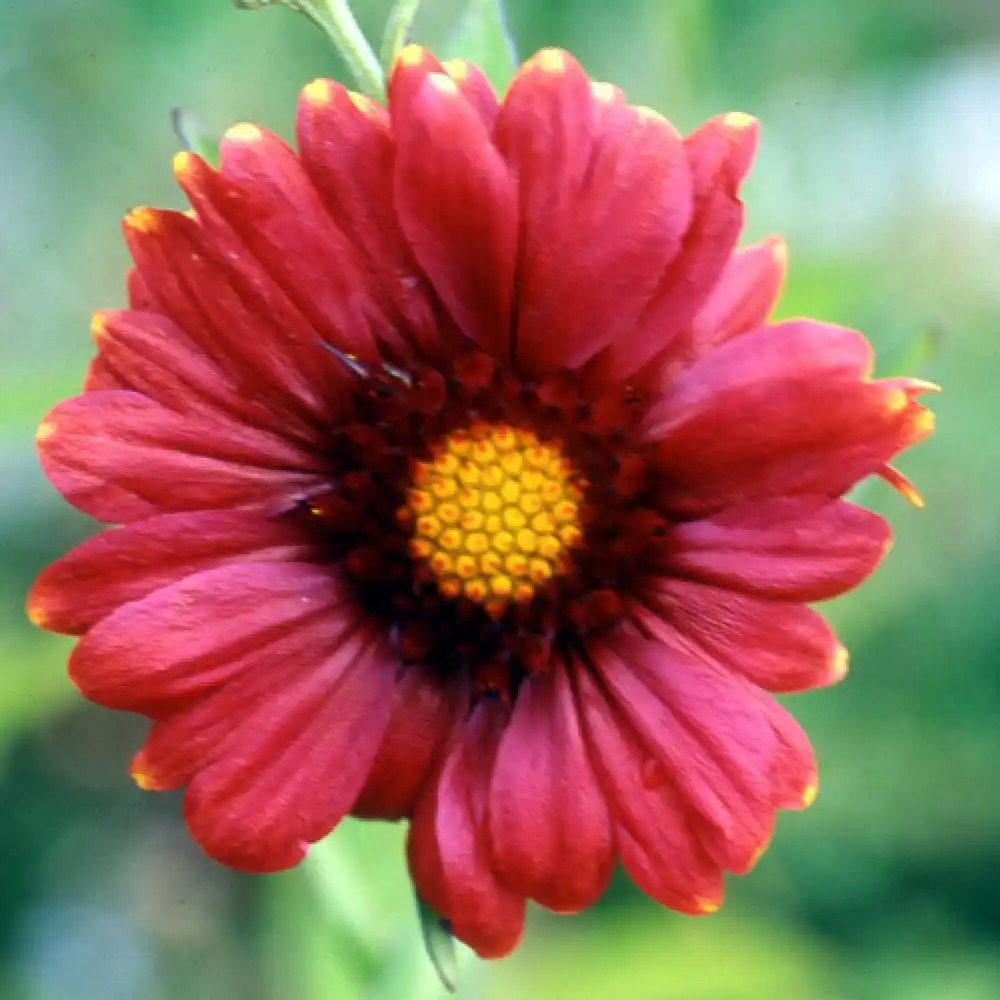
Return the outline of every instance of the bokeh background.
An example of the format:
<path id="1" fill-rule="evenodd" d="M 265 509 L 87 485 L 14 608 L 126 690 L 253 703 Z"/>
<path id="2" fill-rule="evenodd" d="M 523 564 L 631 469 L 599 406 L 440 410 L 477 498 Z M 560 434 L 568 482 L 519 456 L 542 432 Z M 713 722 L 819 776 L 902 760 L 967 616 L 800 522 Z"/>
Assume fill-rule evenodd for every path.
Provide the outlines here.
<path id="1" fill-rule="evenodd" d="M 661 910 L 620 879 L 597 909 L 574 920 L 533 912 L 525 946 L 508 962 L 466 970 L 462 996 L 645 1000 L 993 1000 L 1000 996 L 1000 783 L 997 779 L 1000 707 L 1000 555 L 997 521 L 1000 486 L 1000 5 L 984 0 L 635 0 L 510 0 L 509 19 L 522 55 L 546 43 L 573 48 L 593 76 L 622 84 L 633 101 L 661 109 L 686 131 L 717 110 L 746 110 L 763 119 L 764 144 L 747 192 L 750 239 L 777 230 L 791 242 L 791 272 L 782 314 L 811 313 L 865 330 L 877 346 L 884 375 L 907 370 L 943 383 L 937 437 L 901 463 L 928 498 L 921 513 L 879 483 L 865 488 L 865 500 L 893 518 L 896 548 L 872 583 L 828 608 L 853 654 L 851 676 L 840 688 L 792 700 L 822 758 L 823 788 L 814 809 L 782 820 L 773 847 L 750 877 L 731 881 L 724 911 L 697 921 Z M 51 403 L 76 391 L 91 350 L 87 329 L 91 309 L 120 305 L 126 260 L 117 221 L 132 204 L 182 205 L 170 177 L 172 105 L 190 108 L 213 130 L 249 118 L 289 135 L 297 89 L 314 76 L 341 72 L 318 33 L 287 10 L 240 13 L 221 0 L 0 0 L 0 999 L 5 1000 L 405 1000 L 438 995 L 420 949 L 401 859 L 399 828 L 347 823 L 320 851 L 321 864 L 267 879 L 234 875 L 212 864 L 186 839 L 176 795 L 149 796 L 134 788 L 125 771 L 143 725 L 83 703 L 64 676 L 68 642 L 32 630 L 23 618 L 24 593 L 38 568 L 94 529 L 48 488 L 34 459 L 33 429 Z M 458 0 L 425 0 L 415 35 L 440 46 L 460 6 Z M 364 26 L 377 36 L 388 2 L 357 3 Z"/>

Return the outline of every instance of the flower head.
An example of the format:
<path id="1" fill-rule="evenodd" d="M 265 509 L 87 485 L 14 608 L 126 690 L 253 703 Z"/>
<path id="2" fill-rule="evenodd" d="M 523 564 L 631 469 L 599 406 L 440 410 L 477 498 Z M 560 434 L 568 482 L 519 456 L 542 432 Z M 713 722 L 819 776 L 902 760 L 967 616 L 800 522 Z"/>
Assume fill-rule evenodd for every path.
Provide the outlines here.
<path id="1" fill-rule="evenodd" d="M 55 407 L 38 434 L 46 473 L 74 506 L 112 525 L 43 572 L 28 601 L 33 621 L 80 637 L 69 668 L 82 693 L 105 706 L 146 714 L 153 724 L 132 771 L 142 788 L 187 787 L 183 809 L 194 838 L 216 859 L 243 870 L 270 871 L 293 866 L 346 815 L 410 819 L 409 865 L 419 893 L 481 955 L 502 955 L 518 942 L 527 897 L 564 913 L 590 906 L 601 894 L 617 861 L 650 896 L 682 913 L 710 913 L 722 902 L 723 872 L 747 872 L 770 840 L 776 810 L 805 807 L 817 792 L 816 762 L 803 731 L 769 694 L 823 686 L 843 677 L 847 654 L 810 603 L 851 590 L 875 568 L 890 538 L 886 522 L 842 497 L 873 473 L 916 495 L 888 462 L 931 430 L 917 380 L 872 381 L 870 347 L 858 332 L 809 320 L 768 323 L 786 266 L 780 239 L 736 251 L 743 213 L 737 190 L 752 161 L 758 128 L 747 115 L 721 115 L 684 138 L 658 113 L 628 105 L 615 87 L 591 82 L 568 54 L 546 49 L 522 66 L 501 104 L 477 69 L 409 46 L 394 67 L 387 109 L 323 79 L 304 88 L 297 117 L 298 153 L 252 124 L 227 132 L 219 170 L 186 153 L 174 164 L 193 211 L 133 210 L 124 225 L 133 259 L 128 309 L 95 316 L 96 355 L 83 394 Z"/>

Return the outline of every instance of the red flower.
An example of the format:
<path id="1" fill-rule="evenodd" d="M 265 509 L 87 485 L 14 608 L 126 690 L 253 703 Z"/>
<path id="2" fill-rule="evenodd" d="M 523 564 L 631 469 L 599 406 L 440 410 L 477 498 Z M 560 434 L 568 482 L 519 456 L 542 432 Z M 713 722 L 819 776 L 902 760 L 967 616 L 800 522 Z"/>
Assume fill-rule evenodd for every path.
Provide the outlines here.
<path id="1" fill-rule="evenodd" d="M 916 496 L 888 461 L 931 431 L 916 380 L 870 381 L 871 351 L 860 333 L 810 320 L 766 323 L 785 271 L 779 239 L 734 252 L 743 214 L 736 192 L 753 156 L 757 127 L 746 115 L 722 115 L 683 139 L 665 119 L 589 78 L 567 54 L 544 50 L 523 66 L 500 104 L 477 69 L 408 48 L 393 71 L 388 110 L 322 79 L 305 88 L 298 111 L 298 154 L 256 126 L 238 125 L 225 136 L 221 169 L 182 153 L 175 168 L 194 212 L 133 210 L 124 227 L 134 259 L 129 310 L 96 315 L 97 354 L 83 394 L 54 408 L 38 435 L 46 474 L 74 506 L 117 527 L 89 540 L 41 574 L 28 603 L 38 625 L 82 637 L 70 661 L 71 677 L 89 699 L 154 720 L 132 772 L 142 788 L 187 787 L 184 810 L 194 838 L 222 863 L 262 873 L 292 866 L 345 815 L 410 819 L 409 865 L 419 893 L 483 956 L 504 955 L 520 937 L 526 897 L 558 911 L 579 911 L 601 896 L 616 860 L 657 901 L 688 914 L 719 907 L 723 871 L 747 872 L 770 839 L 776 809 L 807 806 L 817 789 L 813 752 L 798 725 L 768 694 L 824 686 L 844 676 L 847 655 L 809 603 L 847 592 L 871 573 L 889 542 L 886 522 L 842 497 L 871 473 Z"/>

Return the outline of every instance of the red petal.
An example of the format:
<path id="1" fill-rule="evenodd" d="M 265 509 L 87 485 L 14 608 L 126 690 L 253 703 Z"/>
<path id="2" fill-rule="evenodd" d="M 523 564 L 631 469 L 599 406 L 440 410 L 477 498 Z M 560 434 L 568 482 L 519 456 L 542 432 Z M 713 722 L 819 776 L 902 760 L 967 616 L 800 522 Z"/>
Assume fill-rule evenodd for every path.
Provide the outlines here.
<path id="1" fill-rule="evenodd" d="M 830 384 L 821 380 L 864 378 L 870 371 L 873 360 L 871 347 L 861 333 L 845 328 L 809 320 L 794 320 L 756 329 L 715 350 L 678 376 L 664 369 L 666 380 L 659 386 L 663 395 L 651 406 L 646 419 L 649 436 L 654 439 L 669 433 L 670 429 L 729 393 L 778 384 L 785 380 L 811 381 L 819 393 Z"/>
<path id="2" fill-rule="evenodd" d="M 506 720 L 506 711 L 495 701 L 483 700 L 460 726 L 436 784 L 427 788 L 418 801 L 411 827 L 408 857 L 418 894 L 448 922 L 454 934 L 484 958 L 499 958 L 513 950 L 522 935 L 525 906 L 524 898 L 505 888 L 491 868 L 487 812 L 489 786 L 494 760 Z"/>
<path id="3" fill-rule="evenodd" d="M 29 614 L 33 622 L 52 631 L 80 635 L 119 606 L 140 599 L 166 585 L 208 569 L 237 562 L 309 562 L 313 547 L 301 526 L 292 521 L 267 519 L 256 513 L 232 511 L 165 514 L 102 533 L 90 539 L 45 569 L 36 580 L 28 600 Z"/>
<path id="4" fill-rule="evenodd" d="M 442 68 L 457 86 L 462 96 L 480 115 L 488 130 L 492 130 L 500 108 L 500 104 L 489 80 L 481 70 L 466 59 L 453 59 L 443 63 Z"/>
<path id="5" fill-rule="evenodd" d="M 132 776 L 142 788 L 160 790 L 188 785 L 199 772 L 218 757 L 220 749 L 238 726 L 246 728 L 250 719 L 267 712 L 290 691 L 309 681 L 325 661 L 344 650 L 372 640 L 363 630 L 360 637 L 353 607 L 323 607 L 323 613 L 297 617 L 287 623 L 282 617 L 273 633 L 263 633 L 250 649 L 234 651 L 231 663 L 205 679 L 211 682 L 196 690 L 194 695 L 160 704 L 145 744 L 132 761 Z M 276 662 L 283 666 L 280 670 L 273 669 Z"/>
<path id="6" fill-rule="evenodd" d="M 736 246 L 743 220 L 743 208 L 738 196 L 738 186 L 749 169 L 756 146 L 757 124 L 746 115 L 730 114 L 712 119 L 685 139 L 684 146 L 693 183 L 694 215 L 679 252 L 664 272 L 644 314 L 629 335 L 612 344 L 600 367 L 601 378 L 615 380 L 630 376 L 657 354 L 675 349 L 679 339 L 718 281 Z"/>
<path id="7" fill-rule="evenodd" d="M 709 298 L 699 310 L 692 323 L 693 348 L 696 356 L 739 335 L 764 324 L 778 300 L 784 281 L 787 265 L 787 249 L 781 237 L 771 237 L 761 242 L 737 251 L 729 260 Z"/>
<path id="8" fill-rule="evenodd" d="M 395 204 L 405 234 L 418 261 L 461 331 L 500 360 L 510 358 L 510 324 L 518 220 L 513 179 L 491 142 L 483 121 L 446 75 L 434 73 L 426 77 L 415 91 L 406 87 L 390 96 L 394 130 L 398 141 L 395 184 Z"/>
<path id="9" fill-rule="evenodd" d="M 552 673 L 527 679 L 519 690 L 512 718 L 504 733 L 497 756 L 490 799 L 490 828 L 496 872 L 506 886 L 559 912 L 575 912 L 594 904 L 609 883 L 614 859 L 612 833 L 607 804 L 586 751 L 569 682 L 562 668 Z"/>
<path id="10" fill-rule="evenodd" d="M 523 65 L 506 95 L 496 128 L 496 143 L 517 178 L 522 224 L 518 278 L 517 363 L 525 373 L 538 378 L 560 367 L 577 368 L 633 328 L 668 263 L 677 253 L 693 212 L 691 179 L 682 141 L 668 121 L 646 109 L 630 108 L 610 86 L 591 85 L 585 73 L 567 53 L 546 49 Z"/>
<path id="11" fill-rule="evenodd" d="M 794 718 L 775 700 L 762 695 L 760 702 L 778 741 L 778 750 L 772 772 L 772 802 L 777 809 L 800 810 L 811 805 L 818 791 L 818 770 L 813 748 L 806 734 Z"/>
<path id="12" fill-rule="evenodd" d="M 111 368 L 105 359 L 99 354 L 91 360 L 84 378 L 83 387 L 85 391 L 128 388 Z"/>
<path id="13" fill-rule="evenodd" d="M 323 481 L 321 474 L 327 459 L 264 431 L 216 415 L 210 418 L 176 413 L 134 392 L 110 390 L 85 394 L 63 402 L 53 409 L 40 427 L 38 441 L 43 467 L 50 480 L 69 502 L 90 515 L 109 522 L 126 522 L 171 510 L 200 509 L 267 504 L 282 511 Z"/>
<path id="14" fill-rule="evenodd" d="M 834 597 L 858 585 L 875 569 L 890 542 L 890 528 L 882 517 L 846 501 L 812 497 L 772 499 L 728 510 L 711 518 L 676 525 L 671 536 L 673 570 L 708 583 L 777 599 L 800 601 L 815 601 Z"/>
<path id="15" fill-rule="evenodd" d="M 260 395 L 271 407 L 296 414 L 296 418 L 327 424 L 344 412 L 348 376 L 341 363 L 322 348 L 319 336 L 274 281 L 233 236 L 226 237 L 225 226 L 215 226 L 210 237 L 199 223 L 180 213 L 143 209 L 128 216 L 123 229 L 144 287 L 156 296 L 156 311 L 170 317 L 246 394 Z M 208 169 L 202 162 L 183 153 L 184 177 Z"/>
<path id="16" fill-rule="evenodd" d="M 295 563 L 242 563 L 206 570 L 158 589 L 144 598 L 125 604 L 96 624 L 77 645 L 70 659 L 70 676 L 86 696 L 106 706 L 155 716 L 169 714 L 228 682 L 254 664 L 268 658 L 271 665 L 283 663 L 282 650 L 300 628 L 326 618 L 332 634 L 344 631 L 337 624 L 353 605 L 349 594 L 328 568 Z"/>
<path id="17" fill-rule="evenodd" d="M 905 392 L 879 382 L 865 382 L 841 377 L 816 378 L 791 371 L 787 376 L 742 382 L 731 389 L 702 395 L 693 381 L 684 376 L 692 405 L 682 410 L 661 408 L 664 422 L 650 429 L 660 440 L 657 453 L 665 487 L 660 501 L 666 509 L 686 514 L 702 513 L 773 496 L 812 495 L 840 496 L 862 479 L 880 470 L 896 453 L 930 435 L 934 421 L 930 412 L 908 398 Z M 752 339 L 750 333 L 730 343 L 723 351 Z"/>
<path id="18" fill-rule="evenodd" d="M 440 74 L 445 73 L 444 67 L 428 49 L 416 43 L 409 43 L 401 50 L 394 63 L 387 84 L 389 109 L 394 116 L 399 109 L 411 105 L 427 76 L 432 73 Z"/>
<path id="19" fill-rule="evenodd" d="M 398 819 L 411 815 L 416 801 L 440 748 L 448 738 L 456 711 L 457 695 L 424 667 L 413 666 L 405 668 L 395 687 L 391 719 L 365 785 L 351 812 L 365 818 Z"/>
<path id="20" fill-rule="evenodd" d="M 690 809 L 705 820 L 704 847 L 716 863 L 733 871 L 746 871 L 770 837 L 773 824 L 771 772 L 778 746 L 766 716 L 759 708 L 756 689 L 724 669 L 664 643 L 617 635 L 612 643 L 591 647 L 594 664 L 619 711 L 635 730 L 654 767 L 663 767 L 665 780 L 675 783 Z"/>
<path id="21" fill-rule="evenodd" d="M 695 641 L 708 655 L 766 690 L 781 693 L 807 690 L 835 683 L 844 677 L 847 665 L 846 652 L 823 617 L 804 605 L 781 602 L 683 580 L 664 578 L 655 582 L 647 599 L 656 612 L 685 636 Z"/>
<path id="22" fill-rule="evenodd" d="M 698 914 L 718 905 L 723 895 L 721 868 L 711 860 L 699 838 L 700 816 L 694 813 L 664 769 L 649 757 L 586 669 L 579 665 L 573 673 L 590 755 L 617 820 L 616 839 L 625 869 L 639 887 L 661 904 L 685 913 Z"/>
<path id="23" fill-rule="evenodd" d="M 316 80 L 303 90 L 299 104 L 297 131 L 302 167 L 321 198 L 326 209 L 348 241 L 353 256 L 377 298 L 412 343 L 427 351 L 437 347 L 438 325 L 434 310 L 433 293 L 403 237 L 393 204 L 393 169 L 395 150 L 387 112 L 380 105 L 329 80 Z"/>
<path id="24" fill-rule="evenodd" d="M 151 292 L 144 279 L 137 269 L 133 267 L 128 270 L 126 279 L 129 309 L 139 311 L 156 312 L 157 302 L 155 297 Z"/>
<path id="25" fill-rule="evenodd" d="M 279 139 L 254 125 L 237 125 L 225 133 L 221 145 L 221 167 L 216 173 L 195 160 L 182 161 L 178 175 L 209 237 L 227 241 L 235 238 L 283 290 L 323 340 L 366 361 L 378 359 L 377 340 L 399 345 L 399 334 L 382 310 L 367 275 L 358 267 L 357 255 L 345 235 L 338 229 L 292 150 Z"/>
<path id="26" fill-rule="evenodd" d="M 244 379 L 231 376 L 227 370 L 215 362 L 171 320 L 159 314 L 127 311 L 95 313 L 93 326 L 104 372 L 113 375 L 114 381 L 101 387 L 132 389 L 179 413 L 192 412 L 214 418 L 218 413 L 271 432 L 298 438 L 308 445 L 317 443 L 317 428 L 295 419 L 284 405 L 286 400 L 270 392 L 265 400 L 260 393 L 248 392 Z"/>
<path id="27" fill-rule="evenodd" d="M 285 684 L 254 713 L 231 716 L 220 697 L 218 708 L 227 717 L 240 719 L 233 731 L 217 748 L 214 758 L 193 778 L 184 801 L 184 813 L 193 837 L 212 857 L 232 867 L 257 872 L 277 871 L 298 864 L 310 844 L 327 835 L 349 810 L 364 783 L 389 718 L 395 659 L 373 630 L 365 630 L 322 659 L 313 660 L 311 670 L 295 683 Z"/>

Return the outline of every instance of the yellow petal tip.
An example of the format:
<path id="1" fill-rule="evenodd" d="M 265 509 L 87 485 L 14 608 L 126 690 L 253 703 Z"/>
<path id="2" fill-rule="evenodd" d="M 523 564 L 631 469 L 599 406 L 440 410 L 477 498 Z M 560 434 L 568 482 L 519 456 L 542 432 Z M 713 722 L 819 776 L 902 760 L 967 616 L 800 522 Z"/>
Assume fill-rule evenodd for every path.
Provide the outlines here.
<path id="1" fill-rule="evenodd" d="M 909 397 L 903 389 L 894 388 L 888 391 L 885 397 L 885 407 L 888 413 L 893 414 L 903 412 L 909 404 Z"/>
<path id="2" fill-rule="evenodd" d="M 107 335 L 108 313 L 102 310 L 94 312 L 91 317 L 90 326 L 90 331 L 95 344 L 100 345 Z"/>
<path id="3" fill-rule="evenodd" d="M 163 786 L 157 782 L 149 771 L 143 752 L 141 750 L 133 759 L 130 769 L 130 775 L 135 784 L 143 791 L 153 791 L 160 790 Z"/>
<path id="4" fill-rule="evenodd" d="M 34 626 L 44 628 L 48 619 L 43 608 L 35 602 L 27 605 L 26 611 L 29 622 Z"/>
<path id="5" fill-rule="evenodd" d="M 333 90 L 332 85 L 330 80 L 323 78 L 317 78 L 306 85 L 302 91 L 302 96 L 305 101 L 311 105 L 322 107 L 328 106 L 332 102 Z"/>
<path id="6" fill-rule="evenodd" d="M 695 900 L 695 906 L 699 914 L 708 915 L 717 912 L 721 906 L 721 901 L 715 899 L 705 898 L 699 898 Z"/>
<path id="7" fill-rule="evenodd" d="M 353 106 L 363 115 L 371 115 L 376 106 L 376 102 L 367 96 L 354 91 L 348 91 L 347 95 Z"/>
<path id="8" fill-rule="evenodd" d="M 55 421 L 51 420 L 44 420 L 38 427 L 36 433 L 36 442 L 39 443 L 46 441 L 55 435 L 57 428 Z"/>
<path id="9" fill-rule="evenodd" d="M 567 65 L 566 54 L 561 50 L 553 48 L 546 48 L 538 52 L 534 59 L 534 64 L 543 72 L 554 75 L 560 75 L 566 72 Z"/>
<path id="10" fill-rule="evenodd" d="M 263 132 L 258 126 L 251 123 L 238 123 L 227 129 L 223 136 L 224 141 L 245 144 L 251 144 L 256 143 L 262 140 L 264 136 Z"/>
<path id="11" fill-rule="evenodd" d="M 190 174 L 194 168 L 195 160 L 194 155 L 190 152 L 186 150 L 178 151 L 173 157 L 172 162 L 172 169 L 176 178 L 181 179 Z"/>
<path id="12" fill-rule="evenodd" d="M 125 217 L 124 222 L 127 227 L 137 232 L 148 233 L 155 232 L 158 226 L 158 218 L 156 212 L 149 207 L 141 206 L 132 209 Z"/>
<path id="13" fill-rule="evenodd" d="M 807 786 L 802 792 L 801 801 L 803 807 L 807 808 L 812 805 L 816 798 L 818 793 L 819 787 L 817 782 L 813 782 Z"/>
<path id="14" fill-rule="evenodd" d="M 832 659 L 830 669 L 830 674 L 832 682 L 837 682 L 845 677 L 849 670 L 849 653 L 846 647 L 839 643 Z"/>
<path id="15" fill-rule="evenodd" d="M 397 63 L 406 68 L 412 68 L 421 64 L 426 57 L 427 51 L 424 46 L 414 43 L 409 43 L 400 51 L 397 57 Z"/>
<path id="16" fill-rule="evenodd" d="M 727 128 L 735 130 L 744 130 L 751 127 L 756 124 L 757 119 L 753 116 L 747 113 L 741 112 L 729 112 L 723 116 L 723 123 Z"/>
<path id="17" fill-rule="evenodd" d="M 922 409 L 914 416 L 912 423 L 913 430 L 921 436 L 928 436 L 935 430 L 936 424 L 936 415 L 932 410 Z"/>
<path id="18" fill-rule="evenodd" d="M 470 75 L 470 67 L 468 61 L 463 59 L 454 59 L 446 61 L 442 64 L 445 71 L 451 79 L 458 83 L 466 81 Z"/>

